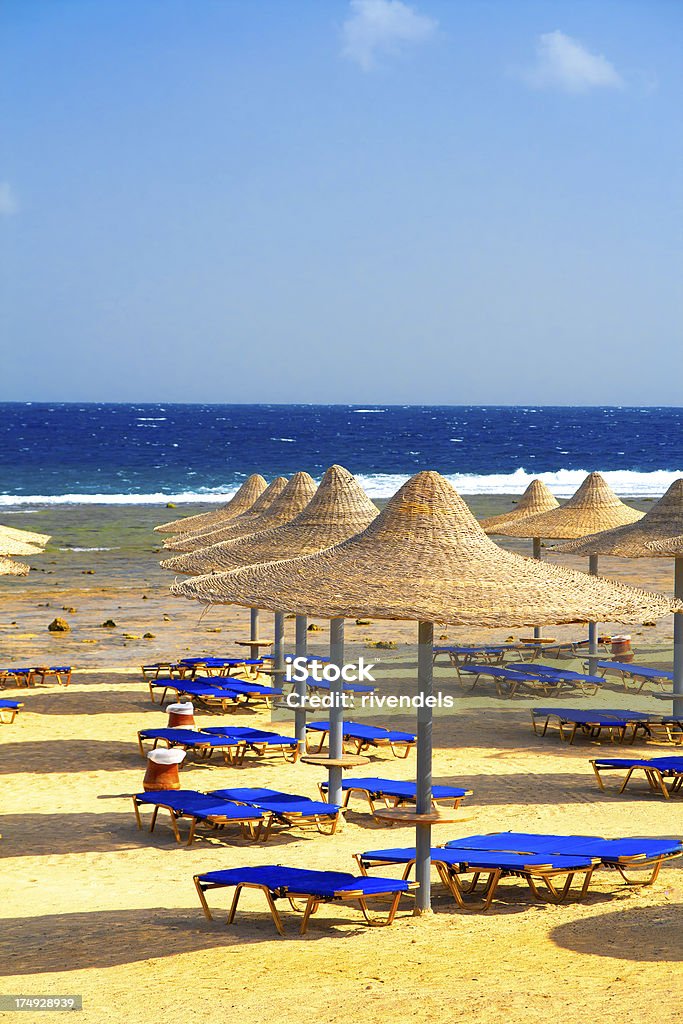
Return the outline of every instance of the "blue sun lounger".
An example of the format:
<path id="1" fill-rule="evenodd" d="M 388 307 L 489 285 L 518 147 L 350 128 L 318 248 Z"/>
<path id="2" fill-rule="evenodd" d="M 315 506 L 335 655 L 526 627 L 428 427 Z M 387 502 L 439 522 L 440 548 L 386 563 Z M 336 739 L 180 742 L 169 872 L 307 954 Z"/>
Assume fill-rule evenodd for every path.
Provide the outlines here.
<path id="1" fill-rule="evenodd" d="M 531 854 L 502 851 L 480 851 L 475 849 L 451 848 L 450 844 L 444 848 L 432 848 L 430 852 L 431 859 L 443 883 L 461 909 L 485 911 L 491 906 L 500 881 L 507 877 L 524 878 L 536 899 L 559 904 L 569 897 L 575 876 L 582 877 L 579 899 L 586 894 L 597 860 L 584 855 Z M 403 880 L 408 878 L 415 864 L 417 850 L 413 847 L 378 850 L 356 855 L 360 870 L 365 874 L 371 868 L 382 868 L 392 865 L 403 865 Z M 475 897 L 478 881 L 482 874 L 486 879 L 481 897 Z M 467 884 L 463 884 L 460 875 L 474 876 Z M 558 878 L 564 878 L 564 884 L 559 889 L 555 883 Z"/>
<path id="2" fill-rule="evenodd" d="M 342 789 L 345 795 L 342 807 L 346 808 L 352 795 L 358 794 L 366 798 L 373 815 L 376 809 L 375 803 L 381 800 L 384 807 L 396 807 L 416 803 L 416 783 L 393 780 L 375 777 L 365 777 L 361 778 L 343 778 Z M 438 800 L 450 800 L 454 808 L 458 807 L 463 799 L 472 795 L 472 791 L 452 786 L 432 785 L 432 805 L 436 809 Z M 325 800 L 329 786 L 326 782 L 319 784 L 321 794 Z"/>
<path id="3" fill-rule="evenodd" d="M 0 668 L 0 686 L 4 686 L 7 681 L 13 679 L 17 688 L 23 685 L 27 687 L 35 686 L 37 681 L 45 683 L 46 679 L 53 676 L 59 685 L 68 686 L 71 680 L 72 666 L 43 666 L 31 666 Z"/>
<path id="4" fill-rule="evenodd" d="M 187 843 L 189 847 L 194 840 L 196 828 L 199 823 L 205 823 L 214 828 L 235 824 L 239 824 L 243 837 L 252 839 L 267 838 L 269 832 L 270 816 L 255 808 L 251 808 L 191 790 L 159 790 L 135 794 L 132 798 L 138 829 L 143 830 L 140 807 L 147 806 L 153 808 L 149 832 L 154 832 L 159 810 L 169 811 L 173 832 L 177 843 L 181 841 L 177 822 L 182 818 L 190 818 L 190 828 Z M 265 823 L 265 834 L 262 836 L 262 827 Z"/>
<path id="5" fill-rule="evenodd" d="M 199 671 L 213 678 L 214 674 L 219 678 L 232 678 L 232 671 L 248 669 L 257 670 L 263 666 L 263 659 L 224 657 L 194 657 L 181 659 L 178 663 L 183 677 L 195 678 Z"/>
<path id="6" fill-rule="evenodd" d="M 647 666 L 641 666 L 630 663 L 623 663 L 612 661 L 601 661 L 597 663 L 597 668 L 603 670 L 603 676 L 609 672 L 616 672 L 621 676 L 625 690 L 629 689 L 627 685 L 629 680 L 641 684 L 634 687 L 635 692 L 639 693 L 649 681 L 663 689 L 669 689 L 673 682 L 673 671 Z"/>
<path id="7" fill-rule="evenodd" d="M 493 666 L 485 664 L 460 665 L 459 672 L 475 676 L 470 692 L 474 691 L 482 677 L 493 679 L 498 697 L 508 698 L 514 697 L 519 690 L 535 693 L 541 692 L 544 696 L 554 696 L 566 689 L 573 691 L 579 690 L 584 693 L 595 694 L 603 682 L 602 677 L 586 675 L 544 666 L 529 665 L 510 667 Z"/>
<path id="8" fill-rule="evenodd" d="M 239 742 L 236 738 L 226 734 L 212 735 L 206 731 L 175 728 L 160 727 L 140 730 L 138 734 L 138 744 L 141 754 L 145 756 L 144 740 L 152 740 L 152 749 L 157 747 L 160 741 L 164 742 L 167 747 L 180 747 L 195 754 L 204 759 L 211 757 L 215 749 L 220 750 L 224 755 L 226 762 L 232 763 L 232 753 L 231 748 L 237 748 Z"/>
<path id="9" fill-rule="evenodd" d="M 320 833 L 332 835 L 336 831 L 339 820 L 341 808 L 336 805 L 314 800 L 304 796 L 289 794 L 266 788 L 237 787 L 212 791 L 209 795 L 257 808 L 272 815 L 272 820 L 287 827 L 298 826 L 305 823 L 312 823 Z"/>
<path id="10" fill-rule="evenodd" d="M 343 738 L 345 742 L 353 744 L 357 754 L 371 747 L 380 747 L 389 746 L 394 756 L 406 758 L 416 741 L 416 735 L 400 731 L 392 730 L 350 721 L 343 721 Z M 314 748 L 313 752 L 321 752 L 329 731 L 329 722 L 311 722 L 306 725 L 306 745 L 308 750 L 308 743 L 309 733 L 314 732 L 321 734 L 318 746 Z"/>
<path id="11" fill-rule="evenodd" d="M 634 774 L 642 772 L 651 792 L 662 796 L 666 799 L 683 791 L 683 756 L 671 756 L 673 757 L 641 758 L 612 758 L 592 759 L 591 762 L 600 790 L 606 790 L 600 773 L 612 771 L 626 771 L 626 777 L 618 793 L 623 793 Z"/>
<path id="12" fill-rule="evenodd" d="M 24 707 L 25 703 L 7 699 L 0 699 L 0 724 L 12 724 L 18 712 Z"/>
<path id="13" fill-rule="evenodd" d="M 433 647 L 433 663 L 436 664 L 437 658 L 441 655 L 447 655 L 451 664 L 457 668 L 465 664 L 471 663 L 476 660 L 485 662 L 489 664 L 501 664 L 507 654 L 517 654 L 519 660 L 522 659 L 520 644 L 501 644 L 499 645 L 481 645 L 461 646 L 455 645 L 437 646 Z"/>
<path id="14" fill-rule="evenodd" d="M 287 762 L 295 762 L 299 755 L 299 746 L 296 738 L 250 727 L 214 726 L 205 728 L 203 732 L 215 736 L 223 736 L 234 741 L 235 746 L 230 753 L 230 763 L 234 766 L 241 766 L 248 751 L 255 753 L 258 757 L 263 757 L 270 748 L 277 748 Z"/>
<path id="15" fill-rule="evenodd" d="M 152 702 L 155 702 L 154 690 L 162 690 L 160 702 L 163 706 L 168 690 L 175 692 L 176 697 L 186 696 L 201 701 L 209 710 L 220 710 L 225 713 L 236 710 L 238 704 L 256 700 L 263 700 L 267 705 L 274 697 L 283 695 L 282 689 L 244 681 L 231 678 L 218 677 L 204 678 L 197 677 L 193 680 L 166 678 L 149 681 L 149 689 Z"/>
<path id="16" fill-rule="evenodd" d="M 322 903 L 339 902 L 357 902 L 367 923 L 390 925 L 394 919 L 401 896 L 416 887 L 414 883 L 396 879 L 359 877 L 345 872 L 319 871 L 270 865 L 268 866 L 235 868 L 210 872 L 194 876 L 195 885 L 205 916 L 212 921 L 212 915 L 205 896 L 205 891 L 232 886 L 235 890 L 227 920 L 228 925 L 233 923 L 240 895 L 245 888 L 261 891 L 265 897 L 278 934 L 284 935 L 283 921 L 274 901 L 285 898 L 296 911 L 296 900 L 306 900 L 300 932 L 305 935 L 310 917 Z M 385 921 L 371 920 L 368 911 L 368 900 L 392 898 Z"/>
<path id="17" fill-rule="evenodd" d="M 610 741 L 626 742 L 630 729 L 630 744 L 640 732 L 650 737 L 653 725 L 659 725 L 662 721 L 661 717 L 647 713 L 616 709 L 579 710 L 568 708 L 539 707 L 531 710 L 532 726 L 535 734 L 545 736 L 551 723 L 556 721 L 560 739 L 573 743 L 577 732 L 590 739 L 599 739 L 604 729 L 608 734 Z"/>
<path id="18" fill-rule="evenodd" d="M 604 868 L 617 870 L 628 884 L 651 885 L 656 879 L 663 862 L 683 855 L 683 841 L 677 839 L 637 837 L 607 839 L 597 836 L 541 834 L 535 833 L 500 832 L 467 837 L 447 843 L 446 848 L 489 850 L 523 853 L 571 855 L 578 854 L 597 859 Z M 625 871 L 630 868 L 640 869 L 653 868 L 649 879 L 636 881 L 627 877 Z"/>

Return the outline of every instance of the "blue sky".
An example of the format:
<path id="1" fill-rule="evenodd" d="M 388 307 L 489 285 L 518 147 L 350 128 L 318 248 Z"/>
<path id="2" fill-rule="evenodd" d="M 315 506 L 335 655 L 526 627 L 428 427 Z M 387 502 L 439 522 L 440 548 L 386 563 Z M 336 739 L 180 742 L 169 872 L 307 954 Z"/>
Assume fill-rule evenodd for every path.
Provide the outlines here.
<path id="1" fill-rule="evenodd" d="M 681 404 L 681 196 L 683 7 L 672 0 L 536 2 L 529 0 L 353 0 L 5 0 L 2 6 L 0 204 L 5 352 L 0 399 L 13 400 Z"/>

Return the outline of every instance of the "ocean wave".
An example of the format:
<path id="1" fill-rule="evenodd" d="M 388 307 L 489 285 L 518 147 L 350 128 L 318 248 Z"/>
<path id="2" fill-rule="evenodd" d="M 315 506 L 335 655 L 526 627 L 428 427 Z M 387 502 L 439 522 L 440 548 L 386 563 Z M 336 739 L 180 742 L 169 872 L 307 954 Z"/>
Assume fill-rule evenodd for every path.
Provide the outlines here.
<path id="1" fill-rule="evenodd" d="M 98 552 L 118 550 L 118 548 L 104 547 L 81 547 L 75 546 L 73 547 L 62 547 L 58 549 L 63 552 Z"/>
<path id="2" fill-rule="evenodd" d="M 53 495 L 0 495 L 0 507 L 34 505 L 89 504 L 118 505 L 146 505 L 216 503 L 224 502 L 234 495 L 240 484 L 222 486 L 177 492 L 129 493 L 76 493 Z M 534 478 L 540 478 L 558 498 L 566 498 L 573 494 L 590 470 L 586 469 L 574 470 L 563 469 L 551 472 L 530 472 L 522 467 L 509 474 L 443 474 L 462 495 L 520 495 Z M 603 471 L 603 475 L 615 492 L 622 497 L 660 497 L 674 480 L 683 476 L 683 469 L 645 472 L 625 470 Z M 391 497 L 409 477 L 409 474 L 376 474 L 358 474 L 358 480 L 371 498 L 385 499 Z"/>

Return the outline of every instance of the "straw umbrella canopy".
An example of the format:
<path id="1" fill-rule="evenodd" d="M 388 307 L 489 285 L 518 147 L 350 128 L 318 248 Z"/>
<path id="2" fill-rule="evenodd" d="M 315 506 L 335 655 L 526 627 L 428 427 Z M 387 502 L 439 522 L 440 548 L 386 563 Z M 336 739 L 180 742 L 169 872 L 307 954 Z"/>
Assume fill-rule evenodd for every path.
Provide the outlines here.
<path id="1" fill-rule="evenodd" d="M 3 539 L 10 538 L 37 547 L 44 547 L 50 539 L 50 535 L 25 530 L 1 524 L 0 529 Z"/>
<path id="2" fill-rule="evenodd" d="M 162 567 L 181 574 L 196 576 L 214 572 L 215 591 L 220 600 L 221 582 L 224 574 L 248 565 L 303 556 L 335 545 L 363 531 L 378 514 L 378 510 L 349 471 L 338 465 L 333 465 L 326 472 L 314 496 L 299 515 L 288 524 L 251 534 L 247 537 L 220 542 L 193 552 L 176 556 L 161 562 Z"/>
<path id="3" fill-rule="evenodd" d="M 418 910 L 429 909 L 431 826 L 418 816 L 428 815 L 431 807 L 431 762 L 433 622 L 461 625 L 520 625 L 584 621 L 596 614 L 612 619 L 630 621 L 667 613 L 673 605 L 669 598 L 523 557 L 500 548 L 488 538 L 460 496 L 439 473 L 426 472 L 409 479 L 365 531 L 332 548 L 297 559 L 267 563 L 230 573 L 220 601 L 248 605 L 255 602 L 274 610 L 291 608 L 332 618 L 359 616 L 418 621 L 418 683 L 422 706 L 418 706 L 417 858 Z M 171 591 L 176 595 L 216 602 L 211 576 L 175 584 Z"/>
<path id="4" fill-rule="evenodd" d="M 202 529 L 218 523 L 227 522 L 235 518 L 248 510 L 265 490 L 267 485 L 265 479 L 259 474 L 253 474 L 245 480 L 232 498 L 225 504 L 211 511 L 180 518 L 171 522 L 158 525 L 154 528 L 156 532 L 165 533 L 184 533 Z"/>
<path id="5" fill-rule="evenodd" d="M 558 551 L 593 556 L 603 555 L 633 558 L 642 557 L 674 557 L 674 594 L 677 599 L 683 600 L 683 478 L 679 478 L 672 483 L 665 494 L 638 522 L 561 545 Z M 683 713 L 683 617 L 676 616 L 674 622 L 674 713 Z"/>
<path id="6" fill-rule="evenodd" d="M 515 522 L 559 507 L 559 503 L 545 484 L 539 479 L 534 479 L 528 486 L 514 509 L 507 512 L 480 520 L 480 524 L 487 534 L 494 534 L 498 532 L 496 528 L 510 522 Z"/>
<path id="7" fill-rule="evenodd" d="M 622 502 L 599 473 L 592 473 L 587 476 L 573 496 L 562 506 L 502 526 L 496 532 L 509 537 L 564 539 L 581 537 L 635 522 L 643 517 L 643 513 Z"/>
<path id="8" fill-rule="evenodd" d="M 261 517 L 281 494 L 287 485 L 287 478 L 279 476 L 272 481 L 248 509 L 233 519 L 229 519 L 225 526 L 245 527 L 245 534 L 259 529 Z M 176 534 L 164 541 L 163 547 L 167 549 L 186 551 L 205 546 L 213 541 L 202 541 L 203 536 L 220 527 L 220 523 L 203 527 Z"/>
<path id="9" fill-rule="evenodd" d="M 648 548 L 650 548 L 653 555 L 669 555 L 675 557 L 683 555 L 683 535 L 666 540 L 648 543 Z"/>
<path id="10" fill-rule="evenodd" d="M 517 521 L 500 525 L 495 532 L 505 536 L 534 538 L 534 556 L 540 559 L 540 538 L 563 539 L 579 537 L 631 523 L 642 518 L 643 513 L 630 507 L 620 500 L 600 474 L 595 472 L 588 475 L 572 497 L 562 506 Z M 597 656 L 597 627 L 593 620 L 589 625 L 590 655 Z M 598 570 L 597 557 L 589 561 L 589 571 L 596 576 Z"/>
<path id="11" fill-rule="evenodd" d="M 23 576 L 27 575 L 30 571 L 30 567 L 23 563 L 17 562 L 5 557 L 0 556 L 0 575 Z"/>
<path id="12" fill-rule="evenodd" d="M 195 574 L 212 572 L 218 599 L 223 576 L 231 570 L 276 559 L 293 558 L 325 549 L 363 531 L 379 512 L 350 472 L 337 464 L 326 471 L 313 499 L 291 523 L 242 538 L 218 543 L 207 548 L 168 559 L 161 563 L 163 567 L 180 573 Z M 273 668 L 276 674 L 284 671 L 284 621 L 281 613 L 275 612 L 275 641 L 273 649 Z M 306 693 L 306 681 L 298 681 L 296 687 L 300 705 L 295 712 L 295 734 L 300 743 L 304 745 L 306 714 L 303 706 Z M 307 653 L 307 616 L 298 614 L 296 618 L 296 655 L 305 657 Z M 336 632 L 337 645 L 341 645 L 341 623 L 331 626 L 331 634 Z"/>

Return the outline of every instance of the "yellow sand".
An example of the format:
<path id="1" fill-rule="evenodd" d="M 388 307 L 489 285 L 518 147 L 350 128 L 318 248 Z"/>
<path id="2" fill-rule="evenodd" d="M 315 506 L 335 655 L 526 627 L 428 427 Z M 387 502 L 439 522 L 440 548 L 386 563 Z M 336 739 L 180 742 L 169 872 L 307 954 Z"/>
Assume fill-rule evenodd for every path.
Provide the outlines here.
<path id="1" fill-rule="evenodd" d="M 340 835 L 328 837 L 291 830 L 258 847 L 241 840 L 200 838 L 192 848 L 176 845 L 165 820 L 153 835 L 137 831 L 129 795 L 140 788 L 144 765 L 134 743 L 139 727 L 164 724 L 165 716 L 153 705 L 137 671 L 77 673 L 71 687 L 18 691 L 27 705 L 13 726 L 0 726 L 3 784 L 0 853 L 3 857 L 2 993 L 83 994 L 85 1022 L 238 1020 L 405 1021 L 529 1022 L 625 1019 L 655 1024 L 680 1020 L 683 1004 L 682 859 L 664 868 L 655 887 L 633 890 L 605 871 L 597 876 L 585 903 L 556 906 L 534 904 L 525 885 L 507 884 L 494 908 L 485 914 L 463 914 L 448 899 L 437 897 L 432 917 L 416 920 L 405 907 L 391 929 L 368 929 L 352 908 L 322 907 L 303 941 L 297 937 L 298 918 L 287 913 L 288 939 L 278 938 L 259 896 L 246 894 L 235 928 L 203 920 L 192 883 L 193 873 L 227 866 L 278 862 L 291 865 L 353 870 L 353 852 L 414 842 L 410 830 L 378 828 L 359 802 Z M 683 834 L 681 801 L 666 803 L 637 789 L 625 797 L 599 794 L 586 759 L 606 747 L 582 742 L 570 748 L 553 739 L 534 739 L 528 724 L 528 700 L 515 705 L 483 696 L 460 700 L 456 715 L 436 718 L 434 779 L 474 788 L 475 796 L 462 808 L 463 824 L 438 827 L 433 841 L 498 829 L 668 836 Z M 189 766 L 182 774 L 183 787 L 202 789 L 231 785 L 264 785 L 316 796 L 319 769 L 272 760 L 243 768 Z M 406 762 L 381 755 L 359 773 L 414 779 L 415 753 Z M 445 666 L 436 674 L 446 693 L 464 693 Z M 269 712 L 235 716 L 241 724 L 267 724 Z M 373 719 L 410 729 L 411 715 Z M 400 679 L 391 692 L 410 692 L 408 665 Z M 215 906 L 226 907 L 226 893 L 212 896 Z M 27 1013 L 21 1021 L 45 1020 L 45 1014 Z M 612 703 L 634 704 L 614 690 Z"/>

